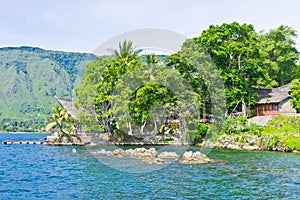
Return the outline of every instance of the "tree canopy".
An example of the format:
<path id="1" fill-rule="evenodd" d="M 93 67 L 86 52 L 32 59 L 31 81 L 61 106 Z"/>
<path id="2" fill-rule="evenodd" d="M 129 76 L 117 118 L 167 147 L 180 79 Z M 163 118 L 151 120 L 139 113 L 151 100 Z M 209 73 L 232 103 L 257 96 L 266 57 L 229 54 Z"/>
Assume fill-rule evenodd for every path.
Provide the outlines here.
<path id="1" fill-rule="evenodd" d="M 290 89 L 290 93 L 293 98 L 292 97 L 291 103 L 294 108 L 298 111 L 300 111 L 300 80 L 298 79 L 299 80 L 295 80 L 291 83 L 293 83 L 293 85 Z"/>
<path id="2" fill-rule="evenodd" d="M 227 100 L 227 104 L 230 114 L 239 103 L 242 105 L 242 112 L 245 117 L 246 115 L 246 106 L 253 103 L 255 95 L 249 87 L 252 81 L 258 76 L 262 76 L 263 69 L 257 64 L 256 60 L 259 55 L 259 51 L 257 45 L 257 35 L 252 25 L 244 24 L 241 25 L 235 22 L 228 24 L 223 24 L 220 26 L 211 25 L 207 30 L 203 31 L 201 35 L 195 39 L 209 54 L 213 61 L 220 71 L 220 73 L 224 82 L 225 86 Z"/>
<path id="3" fill-rule="evenodd" d="M 189 130 L 194 124 L 202 134 L 208 130 L 202 125 L 212 119 L 212 115 L 224 119 L 225 114 L 230 117 L 235 112 L 241 112 L 243 116 L 247 116 L 251 105 L 255 103 L 257 95 L 251 88 L 268 88 L 282 85 L 300 77 L 300 71 L 298 63 L 298 52 L 295 46 L 296 31 L 286 26 L 281 26 L 266 33 L 257 33 L 252 24 L 241 24 L 234 22 L 229 24 L 212 25 L 199 36 L 185 41 L 179 51 L 163 60 L 155 55 L 139 55 L 131 41 L 121 42 L 118 50 L 111 50 L 113 56 L 105 57 L 99 57 L 94 61 L 88 64 L 82 81 L 82 86 L 76 89 L 77 100 L 75 103 L 80 111 L 79 119 L 84 125 L 84 130 L 96 130 L 116 134 L 123 131 L 129 134 L 137 133 L 141 134 L 153 132 L 160 132 L 165 125 L 176 120 L 178 127 Z M 296 108 L 299 89 L 295 81 L 292 91 Z M 195 124 L 187 122 L 190 118 L 195 118 Z"/>
<path id="4" fill-rule="evenodd" d="M 295 46 L 296 31 L 290 27 L 282 25 L 275 29 L 272 29 L 266 33 L 262 32 L 258 37 L 258 43 L 261 56 L 262 57 L 259 63 L 263 68 L 267 71 L 270 78 L 269 80 L 263 80 L 256 85 L 259 87 L 263 87 L 267 88 L 279 86 L 289 83 L 293 80 L 300 77 L 300 73 L 298 62 L 299 57 L 299 53 Z"/>

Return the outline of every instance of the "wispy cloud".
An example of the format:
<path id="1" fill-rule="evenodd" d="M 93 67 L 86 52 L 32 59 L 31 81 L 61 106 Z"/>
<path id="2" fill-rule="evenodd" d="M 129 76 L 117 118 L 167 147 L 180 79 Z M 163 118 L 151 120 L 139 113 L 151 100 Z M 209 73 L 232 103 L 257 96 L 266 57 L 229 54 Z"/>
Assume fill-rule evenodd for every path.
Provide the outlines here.
<path id="1" fill-rule="evenodd" d="M 281 24 L 285 24 L 291 26 L 296 30 L 300 30 L 300 17 L 298 10 L 300 4 L 297 0 L 277 1 L 266 0 L 262 1 L 256 0 L 243 2 L 238 0 L 219 1 L 217 0 L 208 1 L 180 0 L 166 0 L 162 1 L 158 0 L 130 0 L 126 1 L 122 0 L 63 0 L 40 1 L 34 0 L 12 1 L 3 1 L 0 10 L 0 24 L 1 28 L 0 37 L 1 37 L 0 46 L 19 45 L 27 44 L 38 45 L 44 48 L 49 48 L 65 50 L 87 51 L 91 51 L 102 42 L 117 34 L 135 29 L 149 27 L 173 30 L 188 36 L 194 36 L 198 35 L 211 24 L 219 24 L 225 22 L 237 21 L 241 23 L 251 23 L 255 26 L 257 30 L 275 28 Z"/>

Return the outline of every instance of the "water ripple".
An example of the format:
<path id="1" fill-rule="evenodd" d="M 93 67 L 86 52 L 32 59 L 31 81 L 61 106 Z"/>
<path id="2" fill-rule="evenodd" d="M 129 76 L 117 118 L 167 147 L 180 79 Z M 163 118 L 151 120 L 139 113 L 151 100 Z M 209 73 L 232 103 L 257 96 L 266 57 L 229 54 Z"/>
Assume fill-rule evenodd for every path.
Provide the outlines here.
<path id="1" fill-rule="evenodd" d="M 265 152 L 255 152 L 212 150 L 208 156 L 217 159 L 226 160 L 228 163 L 196 165 L 188 165 L 173 163 L 162 169 L 147 173 L 127 173 L 110 168 L 91 155 L 83 148 L 77 148 L 77 154 L 72 153 L 73 147 L 51 147 L 40 145 L 0 145 L 0 199 L 300 199 L 300 155 L 283 153 Z M 36 140 L 46 135 L 0 134 L 0 142 L 7 139 L 23 140 L 27 139 Z M 116 160 L 114 164 L 119 166 L 121 162 Z"/>

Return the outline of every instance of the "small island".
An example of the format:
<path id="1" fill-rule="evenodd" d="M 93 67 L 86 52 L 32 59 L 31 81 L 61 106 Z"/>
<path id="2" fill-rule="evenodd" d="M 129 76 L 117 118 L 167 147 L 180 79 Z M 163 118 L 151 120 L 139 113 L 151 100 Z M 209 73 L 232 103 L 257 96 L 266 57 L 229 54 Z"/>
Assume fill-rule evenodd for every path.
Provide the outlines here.
<path id="1" fill-rule="evenodd" d="M 280 43 L 272 36 L 279 33 L 291 37 L 293 33 L 289 27 L 283 26 L 264 35 L 256 35 L 252 25 L 234 23 L 212 26 L 206 30 L 198 37 L 186 40 L 178 52 L 167 56 L 142 54 L 136 50 L 132 41 L 124 41 L 119 43 L 119 49 L 112 50 L 112 55 L 98 58 L 88 64 L 80 87 L 75 89 L 76 100 L 71 100 L 59 97 L 55 97 L 61 107 L 53 108 L 53 113 L 48 119 L 47 131 L 57 132 L 56 136 L 47 137 L 46 145 L 86 145 L 93 146 L 102 144 L 123 146 L 130 145 L 138 146 L 153 145 L 196 145 L 203 148 L 224 148 L 242 150 L 265 150 L 291 152 L 299 153 L 300 149 L 300 118 L 299 114 L 300 106 L 300 82 L 297 73 L 292 74 L 286 70 L 283 74 L 271 75 L 271 70 L 260 64 L 271 57 L 260 58 L 256 56 L 258 51 L 265 51 L 266 56 L 272 53 L 258 46 L 269 39 L 274 43 Z M 291 63 L 290 68 L 294 70 L 299 69 L 291 57 Z M 220 36 L 215 33 L 227 29 L 226 35 Z M 278 61 L 272 60 L 273 64 L 284 69 Z M 217 42 L 211 42 L 210 38 L 220 37 Z M 232 45 L 245 47 L 231 49 Z M 291 53 L 298 53 L 291 48 Z M 242 33 L 246 35 L 241 37 Z"/>

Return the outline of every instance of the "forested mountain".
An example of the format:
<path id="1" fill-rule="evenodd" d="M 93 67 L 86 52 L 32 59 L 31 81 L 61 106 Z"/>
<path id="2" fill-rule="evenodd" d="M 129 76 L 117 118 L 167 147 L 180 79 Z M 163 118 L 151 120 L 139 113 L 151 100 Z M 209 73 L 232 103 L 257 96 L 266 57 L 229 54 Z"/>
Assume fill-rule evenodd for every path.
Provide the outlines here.
<path id="1" fill-rule="evenodd" d="M 61 97 L 72 98 L 73 90 L 76 85 L 80 83 L 80 79 L 83 75 L 86 63 L 96 58 L 94 54 L 66 52 L 46 50 L 34 47 L 6 47 L 0 49 L 0 121 L 1 125 L 0 129 L 4 129 L 11 131 L 15 128 L 10 126 L 16 126 L 22 122 L 24 127 L 31 124 L 44 122 L 45 117 L 51 113 L 51 109 L 56 103 L 54 96 L 56 95 Z M 23 124 L 28 123 L 28 125 Z"/>

